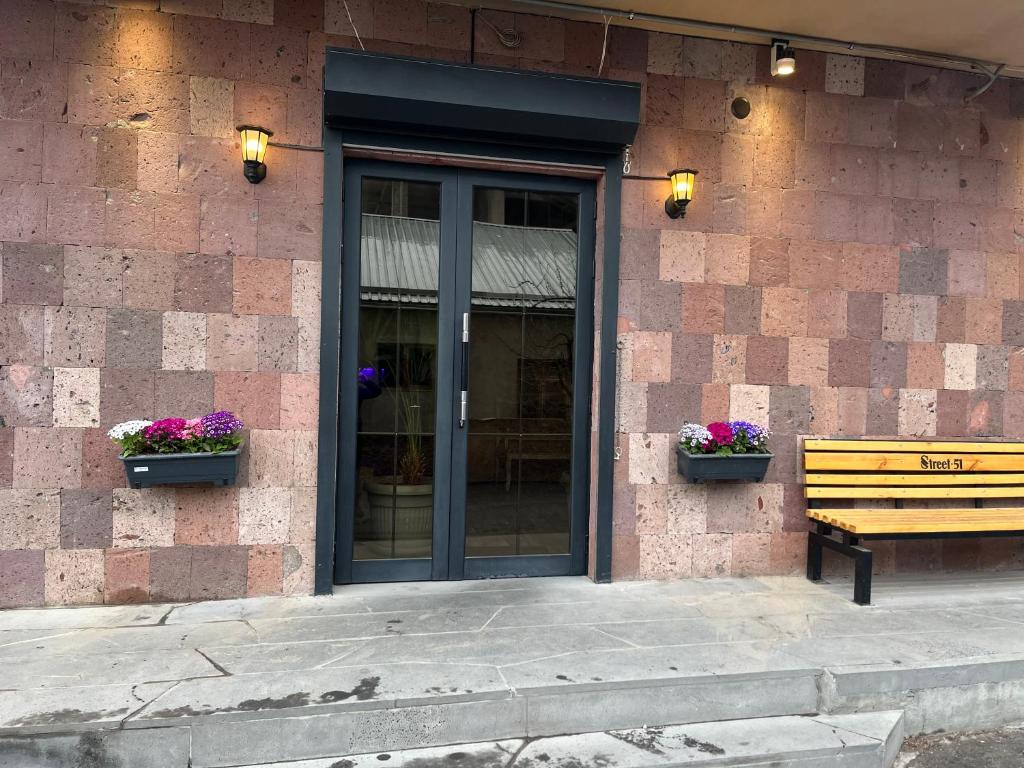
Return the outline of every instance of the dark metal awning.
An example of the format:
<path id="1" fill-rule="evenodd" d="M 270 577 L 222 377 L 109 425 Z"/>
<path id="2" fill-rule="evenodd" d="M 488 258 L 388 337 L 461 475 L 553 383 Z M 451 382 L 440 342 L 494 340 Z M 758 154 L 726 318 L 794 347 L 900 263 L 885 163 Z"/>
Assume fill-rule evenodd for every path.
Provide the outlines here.
<path id="1" fill-rule="evenodd" d="M 326 58 L 325 81 L 325 123 L 335 126 L 568 147 L 582 150 L 614 152 L 633 141 L 640 119 L 640 84 L 633 83 L 392 56 L 350 50 L 328 49 Z"/>

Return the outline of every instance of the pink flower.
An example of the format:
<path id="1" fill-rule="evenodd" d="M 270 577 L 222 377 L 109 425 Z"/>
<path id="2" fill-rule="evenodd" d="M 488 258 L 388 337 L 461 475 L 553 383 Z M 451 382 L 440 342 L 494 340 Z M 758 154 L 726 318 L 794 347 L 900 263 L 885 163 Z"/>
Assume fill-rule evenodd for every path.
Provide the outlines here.
<path id="1" fill-rule="evenodd" d="M 181 418 L 166 418 L 154 422 L 143 430 L 143 436 L 148 440 L 179 440 L 185 437 L 186 420 Z"/>
<path id="2" fill-rule="evenodd" d="M 734 437 L 732 429 L 728 423 L 721 422 L 710 423 L 707 428 L 716 444 L 721 445 L 728 445 L 732 444 Z"/>
<path id="3" fill-rule="evenodd" d="M 185 439 L 202 437 L 204 432 L 202 421 L 199 417 L 195 419 L 190 419 L 185 422 L 185 426 L 183 430 L 183 436 Z"/>

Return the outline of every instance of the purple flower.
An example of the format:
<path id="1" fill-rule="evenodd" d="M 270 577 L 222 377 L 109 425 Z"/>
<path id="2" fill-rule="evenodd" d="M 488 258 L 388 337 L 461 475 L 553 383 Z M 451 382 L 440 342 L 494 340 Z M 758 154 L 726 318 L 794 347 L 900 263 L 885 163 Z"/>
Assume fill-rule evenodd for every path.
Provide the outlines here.
<path id="1" fill-rule="evenodd" d="M 226 436 L 243 429 L 243 423 L 229 411 L 218 411 L 202 417 L 201 421 L 203 430 L 204 437 L 218 438 Z"/>

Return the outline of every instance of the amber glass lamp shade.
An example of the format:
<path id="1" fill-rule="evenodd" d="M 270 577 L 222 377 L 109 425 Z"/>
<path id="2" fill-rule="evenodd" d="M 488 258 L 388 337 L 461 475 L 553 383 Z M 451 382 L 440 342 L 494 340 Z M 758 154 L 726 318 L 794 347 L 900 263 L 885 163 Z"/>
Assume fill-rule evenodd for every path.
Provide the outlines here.
<path id="1" fill-rule="evenodd" d="M 263 180 L 266 176 L 267 169 L 265 163 L 265 159 L 269 138 L 273 135 L 271 131 L 255 126 L 244 125 L 237 127 L 240 135 L 243 161 L 243 172 L 246 179 L 255 184 Z"/>
<path id="2" fill-rule="evenodd" d="M 696 176 L 698 171 L 690 169 L 675 169 L 668 174 L 671 181 L 671 193 L 665 202 L 665 209 L 668 216 L 674 219 L 685 215 L 686 207 L 693 197 Z"/>

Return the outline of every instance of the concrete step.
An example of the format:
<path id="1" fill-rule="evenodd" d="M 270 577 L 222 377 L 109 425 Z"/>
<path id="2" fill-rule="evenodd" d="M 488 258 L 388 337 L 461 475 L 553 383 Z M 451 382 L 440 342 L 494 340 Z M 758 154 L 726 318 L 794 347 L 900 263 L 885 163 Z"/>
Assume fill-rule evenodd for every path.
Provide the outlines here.
<path id="1" fill-rule="evenodd" d="M 891 768 L 903 739 L 903 719 L 900 711 L 834 716 L 791 716 L 624 729 L 544 737 L 492 740 L 435 747 L 379 751 L 363 754 L 346 753 L 296 761 L 263 762 L 242 766 L 234 760 L 217 764 L 237 768 L 393 768 L 575 768 L 582 766 L 614 766 L 618 768 L 719 768 Z M 15 747 L 9 741 L 0 746 L 0 765 L 4 768 L 62 768 L 69 765 L 128 766 L 135 768 L 173 768 L 208 765 L 190 749 L 187 728 L 153 728 L 140 730 L 38 736 Z M 263 724 L 276 730 L 278 724 L 295 726 L 295 722 L 267 720 Z"/>

